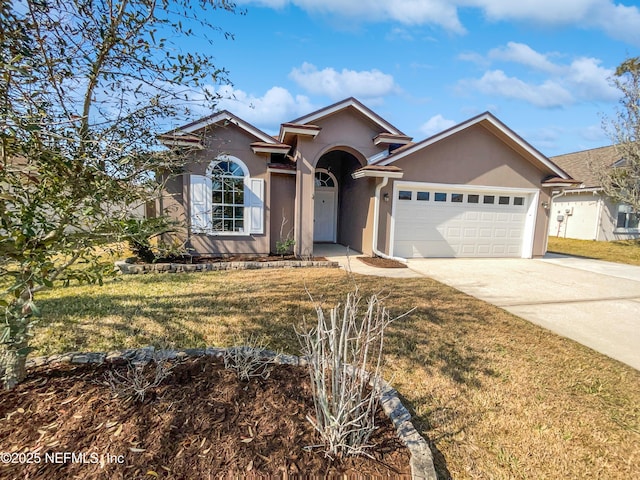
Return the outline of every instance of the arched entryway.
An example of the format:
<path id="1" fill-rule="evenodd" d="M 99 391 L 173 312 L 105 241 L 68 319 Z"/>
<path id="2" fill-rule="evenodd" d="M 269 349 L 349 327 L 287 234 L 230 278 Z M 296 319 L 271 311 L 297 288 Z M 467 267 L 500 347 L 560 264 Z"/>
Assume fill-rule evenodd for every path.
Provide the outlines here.
<path id="1" fill-rule="evenodd" d="M 355 250 L 362 251 L 364 232 L 371 195 L 367 179 L 353 180 L 352 173 L 366 164 L 366 158 L 357 152 L 351 152 L 346 149 L 334 149 L 323 154 L 317 162 L 314 174 L 314 226 L 313 241 L 339 243 L 349 246 Z"/>

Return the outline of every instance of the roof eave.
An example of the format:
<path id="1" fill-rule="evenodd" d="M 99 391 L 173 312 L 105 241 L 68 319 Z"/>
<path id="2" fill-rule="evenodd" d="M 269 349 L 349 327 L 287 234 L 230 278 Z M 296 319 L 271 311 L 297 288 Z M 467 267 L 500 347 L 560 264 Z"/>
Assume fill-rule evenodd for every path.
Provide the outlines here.
<path id="1" fill-rule="evenodd" d="M 404 135 L 398 135 L 386 134 L 382 133 L 374 137 L 373 141 L 375 146 L 384 145 L 406 145 L 412 141 L 412 137 Z"/>
<path id="2" fill-rule="evenodd" d="M 285 144 L 263 145 L 254 143 L 250 145 L 252 150 L 256 154 L 287 154 L 291 147 Z"/>
<path id="3" fill-rule="evenodd" d="M 403 178 L 404 173 L 403 171 L 395 172 L 382 171 L 370 170 L 361 170 L 363 169 L 355 171 L 352 175 L 352 178 L 356 179 L 363 178 L 382 178 L 399 179 Z"/>

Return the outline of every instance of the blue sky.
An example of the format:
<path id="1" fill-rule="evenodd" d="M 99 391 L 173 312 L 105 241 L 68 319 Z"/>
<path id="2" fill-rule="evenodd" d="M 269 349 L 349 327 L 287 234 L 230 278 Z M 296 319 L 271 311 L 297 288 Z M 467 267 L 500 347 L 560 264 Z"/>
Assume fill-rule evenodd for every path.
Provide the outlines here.
<path id="1" fill-rule="evenodd" d="M 612 116 L 619 96 L 608 80 L 624 58 L 640 55 L 640 9 L 638 1 L 578 0 L 240 0 L 240 7 L 246 9 L 246 15 L 214 14 L 213 22 L 235 35 L 234 41 L 215 37 L 211 52 L 219 65 L 228 69 L 233 86 L 215 87 L 227 98 L 218 104 L 269 133 L 277 133 L 279 124 L 353 95 L 415 140 L 420 140 L 488 109 L 543 153 L 549 156 L 610 144 L 601 127 L 603 115 Z"/>

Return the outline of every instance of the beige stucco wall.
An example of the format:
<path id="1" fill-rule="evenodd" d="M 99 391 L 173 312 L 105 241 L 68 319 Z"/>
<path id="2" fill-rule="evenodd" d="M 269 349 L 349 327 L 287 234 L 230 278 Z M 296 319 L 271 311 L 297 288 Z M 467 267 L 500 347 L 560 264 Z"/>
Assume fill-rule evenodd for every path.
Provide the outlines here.
<path id="1" fill-rule="evenodd" d="M 341 189 L 342 199 L 340 203 L 340 209 L 338 231 L 338 242 L 367 255 L 372 255 L 373 215 L 373 198 L 375 186 L 375 179 L 368 178 L 354 179 L 350 178 L 348 183 Z"/>
<path id="2" fill-rule="evenodd" d="M 286 174 L 270 173 L 270 198 L 267 203 L 267 207 L 270 211 L 270 217 L 271 221 L 270 230 L 270 246 L 271 252 L 276 252 L 276 242 L 280 240 L 286 240 L 290 235 L 293 239 L 294 227 L 294 204 L 296 180 L 294 175 Z M 285 222 L 283 226 L 283 219 Z"/>
<path id="3" fill-rule="evenodd" d="M 187 247 L 202 255 L 255 254 L 266 254 L 270 252 L 270 211 L 267 207 L 267 200 L 270 194 L 270 189 L 267 172 L 267 157 L 254 154 L 250 147 L 250 143 L 257 140 L 234 125 L 230 124 L 225 127 L 214 128 L 207 132 L 205 139 L 204 149 L 193 153 L 184 173 L 174 178 L 167 183 L 161 203 L 167 213 L 189 225 L 190 173 L 204 175 L 208 166 L 218 155 L 225 154 L 238 158 L 246 165 L 252 178 L 261 178 L 265 180 L 264 235 L 217 235 L 193 234 L 187 229 L 181 237 L 188 237 Z"/>
<path id="4" fill-rule="evenodd" d="M 480 125 L 476 125 L 392 163 L 405 171 L 401 181 L 430 182 L 435 183 L 540 189 L 542 179 L 550 173 L 543 172 Z M 548 212 L 540 206 L 536 215 L 534 236 L 533 257 L 545 254 L 548 226 Z M 378 249 L 388 254 L 390 248 L 390 238 L 392 201 L 386 202 L 382 201 L 380 205 L 381 213 L 378 240 Z M 392 200 L 394 180 L 381 190 L 382 197 L 386 192 Z M 539 205 L 549 201 L 549 192 L 545 190 L 540 192 Z"/>

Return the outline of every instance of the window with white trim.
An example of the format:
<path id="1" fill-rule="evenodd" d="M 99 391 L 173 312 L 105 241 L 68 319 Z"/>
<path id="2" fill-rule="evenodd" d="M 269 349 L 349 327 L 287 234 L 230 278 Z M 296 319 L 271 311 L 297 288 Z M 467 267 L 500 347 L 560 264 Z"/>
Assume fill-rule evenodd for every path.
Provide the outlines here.
<path id="1" fill-rule="evenodd" d="M 206 175 L 191 175 L 190 188 L 191 225 L 193 233 L 205 233 L 215 235 L 236 235 L 259 234 L 264 233 L 263 221 L 264 213 L 264 180 L 251 178 L 245 164 L 239 158 L 228 156 L 220 156 L 209 165 Z"/>
<path id="2" fill-rule="evenodd" d="M 240 233 L 244 232 L 244 173 L 240 165 L 230 160 L 224 160 L 216 163 L 212 166 L 210 174 L 212 179 L 212 229 L 214 233 L 224 233 L 229 232 Z"/>
<path id="3" fill-rule="evenodd" d="M 639 225 L 639 219 L 640 215 L 637 213 L 635 213 L 630 205 L 619 205 L 618 207 L 616 228 L 623 229 L 638 229 Z"/>

